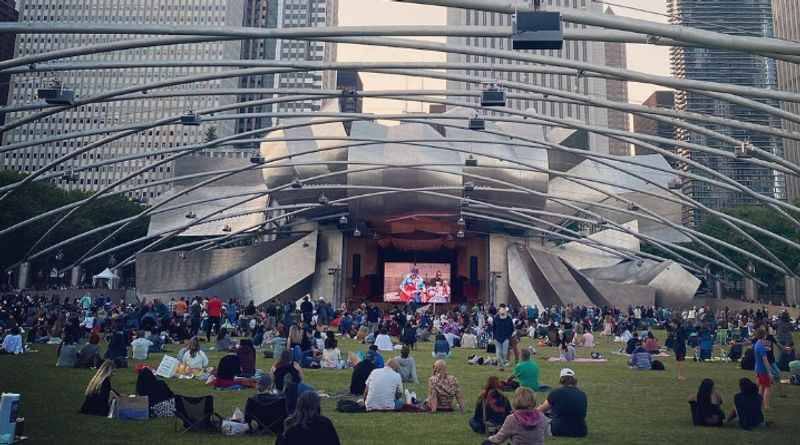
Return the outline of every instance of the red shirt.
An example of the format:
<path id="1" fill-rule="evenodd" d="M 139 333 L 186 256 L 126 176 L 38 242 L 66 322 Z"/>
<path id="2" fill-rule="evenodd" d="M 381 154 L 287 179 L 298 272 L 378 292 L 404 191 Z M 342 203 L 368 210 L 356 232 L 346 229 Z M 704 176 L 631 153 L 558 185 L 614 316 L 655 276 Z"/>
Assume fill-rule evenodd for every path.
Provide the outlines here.
<path id="1" fill-rule="evenodd" d="M 222 313 L 222 301 L 215 297 L 210 300 L 207 305 L 207 311 L 209 317 L 221 317 Z"/>

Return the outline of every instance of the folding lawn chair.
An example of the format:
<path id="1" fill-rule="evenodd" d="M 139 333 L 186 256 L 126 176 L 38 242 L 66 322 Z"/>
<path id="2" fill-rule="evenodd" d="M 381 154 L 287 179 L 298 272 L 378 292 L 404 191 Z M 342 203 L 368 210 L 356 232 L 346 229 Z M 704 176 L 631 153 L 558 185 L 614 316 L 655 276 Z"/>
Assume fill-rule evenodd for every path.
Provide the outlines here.
<path id="1" fill-rule="evenodd" d="M 174 426 L 176 431 L 185 432 L 189 431 L 196 432 L 217 432 L 221 431 L 221 425 L 223 418 L 214 411 L 214 400 L 212 395 L 200 397 L 192 397 L 177 395 L 175 397 L 175 421 Z M 182 421 L 184 430 L 180 431 L 178 424 L 178 420 Z"/>
<path id="2" fill-rule="evenodd" d="M 284 422 L 288 415 L 286 397 L 282 395 L 274 395 L 260 394 L 247 400 L 245 408 L 245 422 L 251 426 L 251 431 L 257 434 L 271 434 L 280 435 L 283 431 Z M 257 424 L 257 428 L 252 427 L 253 423 Z"/>

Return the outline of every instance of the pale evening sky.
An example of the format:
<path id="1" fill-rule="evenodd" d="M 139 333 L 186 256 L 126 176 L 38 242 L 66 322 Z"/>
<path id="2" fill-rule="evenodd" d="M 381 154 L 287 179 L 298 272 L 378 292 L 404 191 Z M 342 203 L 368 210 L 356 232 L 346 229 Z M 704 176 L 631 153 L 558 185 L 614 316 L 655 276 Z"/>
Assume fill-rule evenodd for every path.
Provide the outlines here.
<path id="1" fill-rule="evenodd" d="M 397 25 L 446 25 L 446 8 L 393 2 L 389 0 L 339 0 L 339 24 L 343 26 L 370 25 L 380 26 Z M 446 61 L 445 53 L 437 53 L 387 48 L 353 45 L 339 45 L 338 57 L 339 61 Z M 668 47 L 658 47 L 628 44 L 628 69 L 662 75 L 669 75 L 669 60 Z M 422 89 L 423 81 L 418 78 L 410 78 L 406 81 L 403 77 L 361 73 L 362 79 L 366 90 L 400 89 Z M 366 99 L 364 107 L 366 112 L 389 113 L 398 113 L 404 111 L 404 103 L 397 101 L 374 99 Z M 614 0 L 610 3 L 629 6 L 660 13 L 665 13 L 665 0 Z M 641 103 L 658 87 L 629 83 L 629 102 Z M 619 16 L 627 16 L 665 23 L 666 18 L 658 15 L 648 14 L 612 6 L 615 14 Z M 444 81 L 429 79 L 424 81 L 424 89 L 444 89 Z M 418 103 L 409 103 L 407 108 L 409 112 L 424 111 Z M 427 37 L 426 40 L 444 41 L 444 38 L 435 38 Z"/>

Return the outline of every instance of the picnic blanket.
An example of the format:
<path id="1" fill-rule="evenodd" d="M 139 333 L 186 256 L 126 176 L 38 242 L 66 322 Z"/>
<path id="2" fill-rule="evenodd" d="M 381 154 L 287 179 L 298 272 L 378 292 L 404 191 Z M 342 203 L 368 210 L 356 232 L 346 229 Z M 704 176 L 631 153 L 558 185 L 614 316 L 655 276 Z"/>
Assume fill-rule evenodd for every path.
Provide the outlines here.
<path id="1" fill-rule="evenodd" d="M 571 362 L 584 363 L 601 363 L 609 361 L 603 358 L 599 359 L 583 358 L 576 358 Z M 562 361 L 566 362 L 568 360 L 565 360 L 560 357 L 551 357 L 546 361 L 551 362 L 562 362 Z"/>

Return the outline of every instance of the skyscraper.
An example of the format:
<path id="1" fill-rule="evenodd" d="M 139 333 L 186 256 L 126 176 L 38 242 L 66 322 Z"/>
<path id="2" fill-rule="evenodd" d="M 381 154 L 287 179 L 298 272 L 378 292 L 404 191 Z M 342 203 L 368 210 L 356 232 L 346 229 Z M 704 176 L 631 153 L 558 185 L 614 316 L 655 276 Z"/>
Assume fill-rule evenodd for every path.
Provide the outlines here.
<path id="1" fill-rule="evenodd" d="M 524 83 L 600 97 L 606 97 L 606 81 L 602 79 L 548 74 L 509 72 L 498 72 L 467 70 L 466 75 L 483 77 L 490 80 L 503 80 Z M 609 123 L 608 111 L 602 108 L 552 102 L 515 99 L 509 99 L 508 106 L 518 110 L 536 109 L 538 113 L 549 116 L 580 121 L 588 124 L 607 127 Z M 565 41 L 563 50 L 548 50 L 526 51 L 536 54 L 586 62 L 599 65 L 606 65 L 606 50 L 604 42 L 572 41 Z M 482 11 L 448 8 L 448 26 L 512 26 L 512 15 Z M 447 43 L 453 45 L 505 50 L 511 50 L 511 40 L 504 38 L 474 37 L 447 37 Z M 599 3 L 583 0 L 548 0 L 542 4 L 544 10 L 575 8 L 603 14 L 603 6 Z M 450 53 L 447 60 L 452 63 L 512 64 L 509 60 L 480 56 Z M 594 133 L 590 135 L 589 146 L 592 151 L 603 153 L 609 153 L 609 139 Z M 472 90 L 482 88 L 478 85 L 455 81 L 447 81 L 447 89 L 460 90 Z M 585 25 L 563 23 L 564 29 L 577 28 L 585 28 Z M 466 99 L 473 102 L 477 102 L 478 98 Z M 464 71 L 456 71 L 460 75 Z M 515 65 L 521 62 L 513 61 Z"/>
<path id="2" fill-rule="evenodd" d="M 15 37 L 13 34 L 4 34 L 0 36 L 0 61 L 10 59 L 14 57 Z M 0 22 L 17 21 L 19 16 L 15 6 L 15 0 L 0 0 Z M 0 107 L 5 106 L 8 100 L 10 76 L 6 75 L 0 75 Z M 0 112 L 0 125 L 3 125 L 5 121 L 5 113 Z M 2 141 L 2 133 L 0 133 L 0 141 Z"/>
<path id="3" fill-rule="evenodd" d="M 338 0 L 280 0 L 278 23 L 284 28 L 303 27 L 315 27 L 336 26 L 338 22 Z M 333 43 L 317 41 L 285 40 L 279 39 L 277 52 L 281 61 L 303 61 L 332 62 L 336 61 L 337 44 Z M 336 84 L 336 72 L 331 70 L 322 72 L 300 72 L 280 74 L 276 75 L 278 88 L 293 88 L 334 89 Z M 277 111 L 318 111 L 320 107 L 320 101 L 303 101 L 278 104 Z"/>
<path id="4" fill-rule="evenodd" d="M 627 69 L 627 52 L 625 43 L 605 43 L 605 57 L 607 66 L 616 68 Z M 626 103 L 628 102 L 628 82 L 625 80 L 606 80 L 607 99 L 612 101 Z M 622 111 L 616 110 L 608 110 L 608 127 L 614 129 L 628 131 L 630 127 L 628 114 Z M 630 144 L 614 139 L 609 139 L 609 151 L 611 155 L 629 156 L 631 152 Z M 609 15 L 615 15 L 611 7 L 607 7 L 605 13 Z"/>
<path id="5" fill-rule="evenodd" d="M 244 0 L 99 0 L 88 3 L 82 0 L 21 0 L 19 4 L 20 20 L 40 23 L 79 24 L 131 24 L 142 23 L 185 26 L 241 26 L 244 18 Z M 90 129 L 153 121 L 166 116 L 233 103 L 235 96 L 202 95 L 198 96 L 106 102 L 74 108 L 8 131 L 4 136 L 5 144 L 35 140 L 50 136 Z M 204 141 L 211 127 L 219 137 L 234 133 L 237 124 L 234 120 L 206 122 L 198 127 L 175 125 L 157 127 L 119 140 L 70 160 L 57 169 L 65 173 L 103 159 L 161 150 Z M 85 70 L 53 73 L 55 78 L 84 98 L 117 89 L 202 73 L 222 71 L 213 67 L 188 67 L 184 68 L 138 68 L 119 70 Z M 83 61 L 170 61 L 235 60 L 243 55 L 242 41 L 224 41 L 99 53 L 79 58 Z M 3 168 L 30 173 L 56 158 L 98 139 L 99 136 L 43 144 L 3 154 Z M 143 37 L 122 35 L 63 34 L 28 35 L 17 36 L 16 57 L 54 50 Z M 72 182 L 65 176 L 57 180 L 57 184 L 67 189 L 98 190 L 165 155 L 153 154 L 148 158 L 75 172 L 80 178 Z M 37 102 L 36 89 L 48 81 L 51 75 L 14 74 L 11 84 L 10 103 L 17 104 Z M 132 184 L 139 185 L 173 177 L 173 165 L 167 164 L 139 176 Z M 233 78 L 196 83 L 174 88 L 206 89 L 237 88 L 240 79 Z M 154 198 L 170 188 L 169 184 L 147 189 L 145 198 Z M 8 121 L 12 122 L 34 112 L 9 113 Z"/>
<path id="6" fill-rule="evenodd" d="M 243 22 L 241 26 L 261 28 L 276 28 L 278 24 L 279 8 L 279 0 L 244 0 Z M 276 60 L 277 39 L 250 39 L 242 41 L 241 54 L 241 59 L 248 60 Z M 261 74 L 257 75 L 242 76 L 239 81 L 239 88 L 246 88 L 267 89 L 274 88 L 274 74 Z M 265 128 L 271 125 L 272 119 L 268 117 L 253 117 L 238 119 L 236 131 L 240 133 L 260 128 Z M 239 113 L 265 113 L 273 111 L 273 104 L 252 106 L 239 109 Z M 264 99 L 272 96 L 258 93 L 239 95 L 239 101 L 244 102 Z"/>
<path id="7" fill-rule="evenodd" d="M 796 41 L 800 41 L 800 3 L 796 0 L 773 0 L 773 12 L 776 38 Z M 788 91 L 800 93 L 800 65 L 782 61 L 777 61 L 778 75 L 778 88 L 783 91 Z M 800 178 L 790 175 L 786 175 L 786 188 L 787 198 L 791 203 L 800 199 Z M 795 163 L 800 163 L 800 141 L 784 139 L 784 148 L 786 159 Z M 784 102 L 782 106 L 785 110 L 795 114 L 800 114 L 800 104 L 795 102 Z M 796 132 L 800 132 L 800 124 L 788 121 L 783 121 L 784 128 Z"/>
<path id="8" fill-rule="evenodd" d="M 774 60 L 741 52 L 735 52 L 711 48 L 687 47 L 674 47 L 670 50 L 673 75 L 678 78 L 725 83 L 761 88 L 777 88 L 777 68 Z M 672 24 L 681 25 L 736 35 L 763 37 L 773 37 L 772 0 L 667 0 L 667 10 Z M 679 149 L 680 154 L 734 179 L 759 193 L 785 200 L 785 179 L 782 173 L 746 162 L 693 150 Z M 675 104 L 677 110 L 713 115 L 746 122 L 778 127 L 780 122 L 766 113 L 692 92 L 676 91 Z M 690 180 L 684 182 L 683 193 L 713 209 L 722 209 L 757 203 L 753 198 L 744 194 L 718 188 L 705 183 Z M 746 130 L 707 124 L 706 127 L 741 140 L 750 140 L 753 145 L 779 156 L 783 156 L 782 139 Z M 723 143 L 714 138 L 679 129 L 675 132 L 677 139 L 730 151 L 736 148 L 731 144 Z M 684 207 L 683 223 L 694 227 L 702 223 L 704 215 L 699 210 Z M 683 165 L 684 170 L 696 172 L 691 166 Z M 774 106 L 780 106 L 776 101 L 763 101 Z"/>
<path id="9" fill-rule="evenodd" d="M 635 114 L 633 120 L 633 129 L 635 133 L 656 136 L 669 139 L 674 139 L 675 130 L 675 126 L 672 124 L 647 118 L 640 114 Z M 643 104 L 644 106 L 669 109 L 674 109 L 675 98 L 673 91 L 665 90 L 654 92 Z M 635 148 L 635 155 L 641 155 L 652 154 L 652 150 L 636 145 Z M 657 146 L 675 153 L 675 145 L 658 143 Z M 678 161 L 667 157 L 667 161 L 676 169 L 678 165 Z"/>

